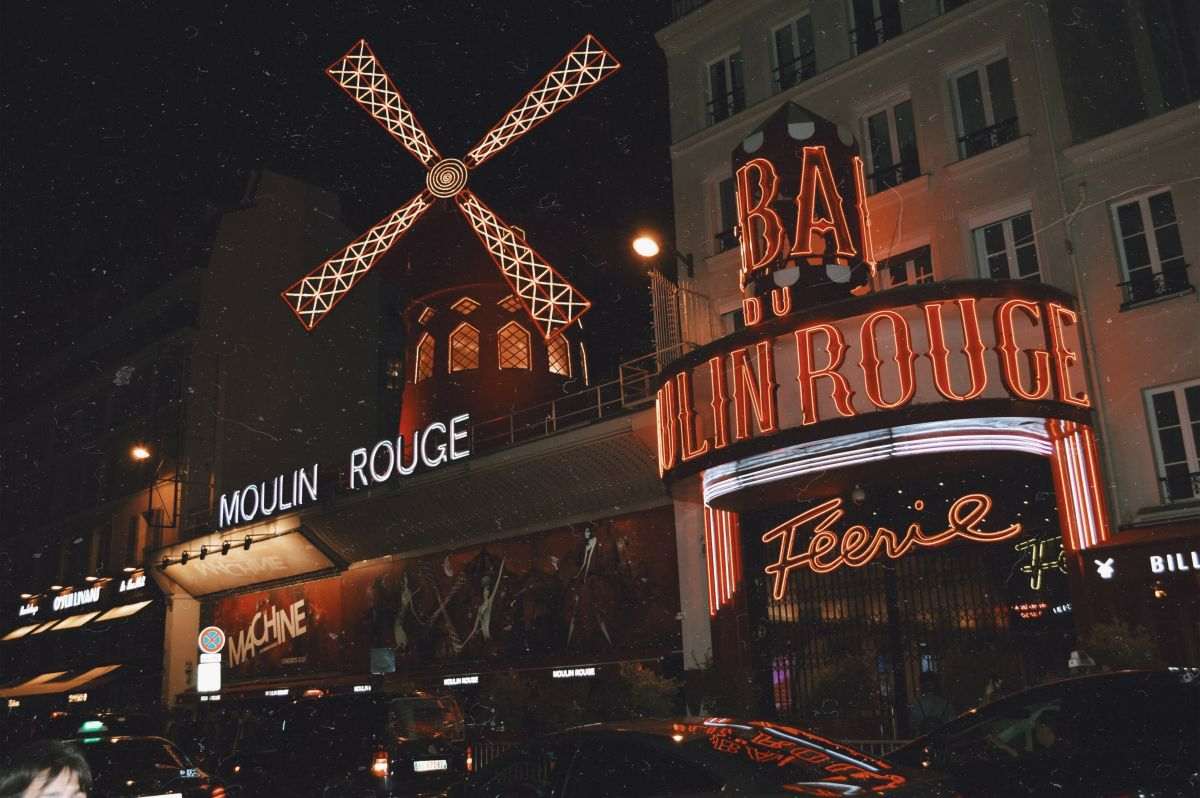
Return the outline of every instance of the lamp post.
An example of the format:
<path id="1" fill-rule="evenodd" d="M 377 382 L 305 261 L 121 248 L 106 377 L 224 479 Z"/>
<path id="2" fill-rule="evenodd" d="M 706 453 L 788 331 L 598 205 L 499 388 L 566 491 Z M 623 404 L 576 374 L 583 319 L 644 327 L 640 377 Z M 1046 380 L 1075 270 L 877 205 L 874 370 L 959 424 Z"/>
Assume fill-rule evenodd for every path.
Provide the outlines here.
<path id="1" fill-rule="evenodd" d="M 165 458 L 159 456 L 147 488 L 147 509 L 143 515 L 148 527 L 166 528 L 175 525 L 174 513 L 169 521 L 165 520 L 156 524 L 153 519 L 153 506 L 155 490 L 161 470 L 165 462 Z M 153 453 L 147 445 L 139 443 L 130 448 L 130 456 L 134 461 L 143 463 L 148 461 L 153 457 Z M 177 501 L 177 488 L 172 502 Z M 164 517 L 166 507 L 164 502 Z"/>
<path id="2" fill-rule="evenodd" d="M 649 265 L 650 288 L 655 335 L 656 357 L 660 369 L 670 361 L 682 354 L 687 311 L 686 298 L 682 296 L 685 289 L 680 285 L 679 265 L 685 266 L 688 279 L 694 278 L 694 261 L 690 254 L 684 255 L 672 246 L 661 244 L 658 236 L 651 233 L 641 233 L 632 240 L 631 245 L 635 254 Z M 664 248 L 670 253 L 673 277 L 663 273 L 659 266 L 659 258 Z"/>

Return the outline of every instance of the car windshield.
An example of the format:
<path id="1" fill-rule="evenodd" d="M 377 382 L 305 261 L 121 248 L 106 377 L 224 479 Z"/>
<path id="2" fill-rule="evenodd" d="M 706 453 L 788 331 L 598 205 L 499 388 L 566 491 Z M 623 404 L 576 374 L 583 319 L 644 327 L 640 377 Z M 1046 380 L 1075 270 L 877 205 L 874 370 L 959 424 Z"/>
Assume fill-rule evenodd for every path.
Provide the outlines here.
<path id="1" fill-rule="evenodd" d="M 423 697 L 394 699 L 389 704 L 388 718 L 389 730 L 397 739 L 406 740 L 435 739 L 441 738 L 455 740 L 461 739 L 463 735 L 463 719 L 456 703 L 448 699 Z"/>
<path id="2" fill-rule="evenodd" d="M 92 770 L 94 778 L 98 784 L 128 781 L 165 781 L 194 775 L 195 767 L 184 754 L 165 741 L 151 738 L 134 738 L 106 737 L 102 738 L 82 738 L 79 742 L 79 747 Z"/>
<path id="3" fill-rule="evenodd" d="M 848 747 L 795 728 L 764 722 L 739 722 L 711 719 L 697 724 L 674 724 L 671 739 L 677 743 L 684 758 L 710 763 L 715 770 L 737 773 L 739 778 L 761 786 L 783 786 L 800 782 L 826 782 L 870 789 L 884 789 L 901 785 L 905 780 L 886 763 Z"/>

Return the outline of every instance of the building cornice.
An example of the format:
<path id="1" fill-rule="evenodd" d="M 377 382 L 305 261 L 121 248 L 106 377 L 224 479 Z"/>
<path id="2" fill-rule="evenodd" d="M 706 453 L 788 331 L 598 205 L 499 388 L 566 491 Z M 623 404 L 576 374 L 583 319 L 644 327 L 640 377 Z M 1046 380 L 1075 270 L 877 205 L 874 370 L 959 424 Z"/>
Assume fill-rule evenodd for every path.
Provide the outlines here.
<path id="1" fill-rule="evenodd" d="M 1146 149 L 1174 139 L 1200 141 L 1200 115 L 1194 102 L 1184 106 L 1078 144 L 1066 148 L 1063 152 L 1072 169 L 1067 174 L 1081 174 L 1098 167 L 1108 167 L 1115 161 L 1134 156 L 1143 156 Z"/>

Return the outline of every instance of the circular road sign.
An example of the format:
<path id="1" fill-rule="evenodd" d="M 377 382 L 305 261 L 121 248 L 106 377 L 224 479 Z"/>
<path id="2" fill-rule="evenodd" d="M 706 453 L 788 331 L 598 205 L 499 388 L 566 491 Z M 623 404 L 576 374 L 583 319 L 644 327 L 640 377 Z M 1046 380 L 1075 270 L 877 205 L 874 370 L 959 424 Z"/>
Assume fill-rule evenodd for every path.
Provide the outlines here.
<path id="1" fill-rule="evenodd" d="M 222 651 L 226 642 L 226 636 L 223 630 L 215 626 L 209 626 L 201 630 L 198 637 L 198 645 L 202 653 L 216 654 Z"/>

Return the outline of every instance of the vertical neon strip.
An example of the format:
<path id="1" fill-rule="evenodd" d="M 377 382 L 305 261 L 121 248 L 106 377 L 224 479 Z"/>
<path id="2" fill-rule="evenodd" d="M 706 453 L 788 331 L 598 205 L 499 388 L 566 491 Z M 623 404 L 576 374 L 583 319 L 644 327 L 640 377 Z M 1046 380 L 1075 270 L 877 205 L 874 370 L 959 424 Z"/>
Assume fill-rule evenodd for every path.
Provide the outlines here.
<path id="1" fill-rule="evenodd" d="M 704 514 L 707 551 L 706 561 L 709 586 L 709 602 L 710 616 L 715 616 L 722 607 L 732 602 L 742 575 L 739 546 L 740 538 L 737 514 L 715 509 L 705 504 Z"/>
<path id="2" fill-rule="evenodd" d="M 716 548 L 714 544 L 712 509 L 705 505 L 704 510 L 704 520 L 706 545 L 705 549 L 710 616 L 715 615 L 717 610 L 714 563 L 716 556 Z"/>
<path id="3" fill-rule="evenodd" d="M 1084 449 L 1088 463 L 1092 493 L 1090 497 L 1091 503 L 1099 524 L 1100 543 L 1106 543 L 1110 537 L 1110 521 L 1099 463 L 1098 443 L 1094 432 L 1089 425 L 1083 429 L 1084 441 Z"/>

